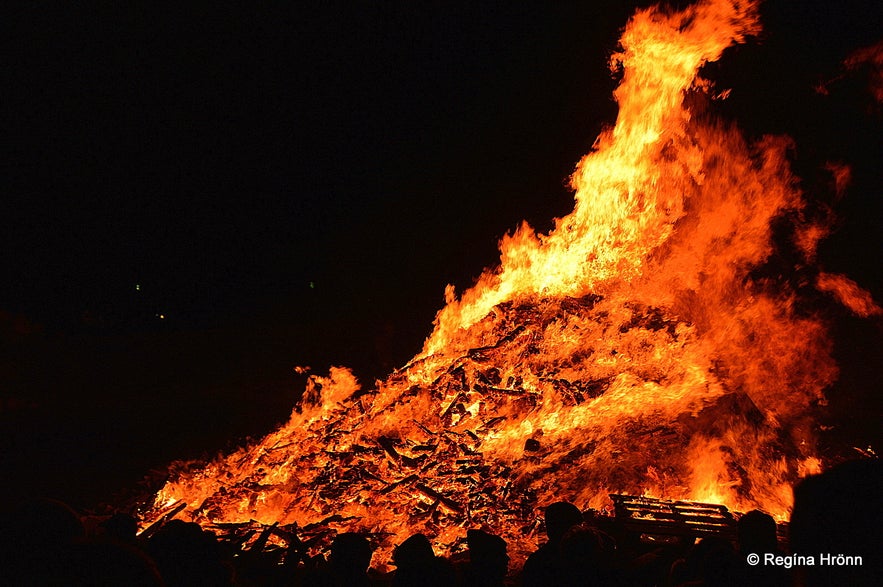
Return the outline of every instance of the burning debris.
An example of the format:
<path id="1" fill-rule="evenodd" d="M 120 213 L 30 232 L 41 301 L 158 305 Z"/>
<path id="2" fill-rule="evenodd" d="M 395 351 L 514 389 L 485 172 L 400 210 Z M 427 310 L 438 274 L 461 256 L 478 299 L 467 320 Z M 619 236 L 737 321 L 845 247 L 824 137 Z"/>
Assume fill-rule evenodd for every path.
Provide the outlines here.
<path id="1" fill-rule="evenodd" d="M 584 508 L 610 508 L 610 493 L 717 503 L 739 510 L 762 508 L 784 519 L 790 507 L 792 482 L 818 467 L 812 432 L 813 408 L 837 374 L 823 322 L 800 308 L 798 287 L 784 278 L 763 277 L 760 270 L 773 252 L 773 221 L 787 221 L 809 264 L 815 244 L 804 237 L 813 228 L 800 223 L 803 203 L 787 164 L 787 140 L 770 138 L 750 146 L 737 131 L 686 105 L 700 102 L 709 85 L 696 76 L 701 66 L 759 29 L 755 4 L 718 0 L 668 15 L 655 8 L 639 12 L 628 24 L 613 64 L 623 80 L 615 95 L 621 110 L 615 127 L 602 134 L 574 172 L 575 209 L 548 234 L 537 234 L 526 225 L 501 243 L 501 264 L 458 298 L 452 288 L 420 355 L 364 393 L 350 371 L 334 366 L 327 377 L 311 374 L 303 401 L 287 424 L 258 442 L 209 463 L 176 463 L 143 521 L 147 524 L 177 516 L 237 533 L 244 542 L 280 540 L 302 553 L 322 552 L 338 531 L 358 531 L 372 536 L 385 553 L 412 534 L 421 531 L 447 552 L 462 548 L 467 528 L 487 527 L 506 538 L 513 560 L 521 560 L 536 545 L 541 507 L 564 497 Z M 830 275 L 823 283 L 846 283 Z M 626 498 L 613 498 L 620 511 Z M 726 519 L 722 505 L 714 515 Z M 684 507 L 670 515 L 685 517 Z"/>

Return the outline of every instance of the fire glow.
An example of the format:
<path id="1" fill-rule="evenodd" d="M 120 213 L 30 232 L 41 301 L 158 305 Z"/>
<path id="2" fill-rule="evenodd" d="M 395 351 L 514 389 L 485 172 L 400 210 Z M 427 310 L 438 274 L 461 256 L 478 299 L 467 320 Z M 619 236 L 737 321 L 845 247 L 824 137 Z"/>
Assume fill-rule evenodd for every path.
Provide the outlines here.
<path id="1" fill-rule="evenodd" d="M 319 550 L 340 530 L 371 533 L 384 552 L 416 532 L 425 533 L 445 553 L 462 541 L 467 528 L 483 527 L 505 538 L 516 561 L 535 547 L 541 506 L 565 498 L 584 508 L 607 508 L 611 492 L 720 503 L 739 511 L 760 508 L 785 520 L 791 505 L 791 485 L 802 476 L 821 469 L 812 434 L 814 410 L 838 375 L 825 324 L 800 304 L 800 289 L 814 286 L 870 316 L 881 309 L 848 277 L 819 273 L 812 285 L 760 271 L 774 251 L 773 222 L 784 222 L 805 267 L 812 267 L 817 241 L 826 231 L 803 219 L 803 199 L 788 164 L 789 139 L 769 136 L 751 145 L 734 126 L 713 119 L 700 105 L 713 99 L 711 85 L 697 76 L 700 68 L 760 29 L 755 2 L 709 0 L 675 14 L 652 8 L 638 12 L 627 25 L 610 66 L 623 77 L 614 95 L 620 107 L 615 126 L 603 132 L 572 174 L 575 208 L 544 235 L 526 225 L 502 239 L 500 266 L 483 272 L 473 287 L 458 296 L 451 286 L 422 351 L 408 364 L 364 392 L 349 369 L 333 367 L 327 376 L 310 375 L 304 398 L 285 425 L 258 442 L 208 463 L 177 463 L 143 521 L 158 520 L 171 506 L 187 504 L 179 515 L 205 524 L 255 521 L 290 526 Z"/>

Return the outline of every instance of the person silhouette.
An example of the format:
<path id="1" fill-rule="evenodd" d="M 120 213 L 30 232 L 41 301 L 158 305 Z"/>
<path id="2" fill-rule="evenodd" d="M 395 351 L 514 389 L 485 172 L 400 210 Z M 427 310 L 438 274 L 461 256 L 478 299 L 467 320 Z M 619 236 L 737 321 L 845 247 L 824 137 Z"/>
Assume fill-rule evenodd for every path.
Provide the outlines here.
<path id="1" fill-rule="evenodd" d="M 561 580 L 562 564 L 560 553 L 560 544 L 568 530 L 582 523 L 584 518 L 579 509 L 571 503 L 563 501 L 547 505 L 544 514 L 544 521 L 548 540 L 529 556 L 523 567 L 522 574 L 522 586 L 527 587 L 543 587 L 556 584 Z"/>
<path id="2" fill-rule="evenodd" d="M 470 587 L 502 587 L 508 571 L 508 558 L 506 541 L 500 537 L 478 529 L 467 530 L 467 543 L 469 551 L 469 562 L 464 579 L 464 584 Z"/>
<path id="3" fill-rule="evenodd" d="M 393 553 L 393 564 L 397 567 L 392 583 L 392 587 L 438 587 L 453 586 L 455 582 L 455 573 L 452 565 L 445 560 L 436 556 L 428 538 L 422 534 L 415 534 L 396 547 Z"/>
<path id="4" fill-rule="evenodd" d="M 304 584 L 320 587 L 366 587 L 371 584 L 367 573 L 373 554 L 373 550 L 368 540 L 360 534 L 351 532 L 346 532 L 337 535 L 331 544 L 328 560 L 326 565 L 305 577 Z"/>

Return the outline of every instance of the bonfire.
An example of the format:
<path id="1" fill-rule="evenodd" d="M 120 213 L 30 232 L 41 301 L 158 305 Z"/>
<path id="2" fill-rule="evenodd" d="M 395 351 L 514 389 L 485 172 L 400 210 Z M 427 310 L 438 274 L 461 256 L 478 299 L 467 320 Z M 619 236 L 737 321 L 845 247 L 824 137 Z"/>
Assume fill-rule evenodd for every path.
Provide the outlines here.
<path id="1" fill-rule="evenodd" d="M 825 322 L 800 300 L 809 291 L 833 292 L 841 302 L 880 311 L 850 279 L 813 268 L 817 242 L 825 232 L 804 214 L 804 200 L 788 164 L 789 139 L 775 136 L 748 143 L 737 127 L 714 118 L 714 103 L 726 94 L 699 76 L 702 66 L 760 31 L 756 2 L 706 0 L 678 13 L 653 8 L 636 12 L 624 30 L 610 67 L 622 79 L 614 95 L 620 109 L 615 125 L 604 131 L 573 172 L 574 210 L 542 235 L 526 224 L 500 241 L 500 266 L 485 270 L 470 289 L 459 294 L 451 286 L 423 348 L 409 363 L 373 385 L 362 386 L 345 367 L 332 367 L 327 375 L 310 373 L 305 394 L 286 424 L 257 442 L 211 461 L 174 463 L 167 482 L 143 514 L 144 526 L 174 516 L 210 527 L 257 525 L 274 528 L 274 539 L 301 544 L 308 552 L 321 553 L 338 531 L 363 532 L 381 549 L 374 562 L 382 565 L 393 547 L 418 531 L 429 536 L 440 553 L 461 549 L 467 528 L 484 528 L 505 538 L 515 563 L 534 549 L 541 536 L 541 507 L 564 498 L 583 508 L 610 509 L 611 493 L 716 503 L 738 512 L 758 508 L 787 520 L 793 483 L 821 467 L 813 432 L 817 409 L 838 373 Z M 778 241 L 794 249 L 803 267 L 799 278 L 764 271 Z"/>

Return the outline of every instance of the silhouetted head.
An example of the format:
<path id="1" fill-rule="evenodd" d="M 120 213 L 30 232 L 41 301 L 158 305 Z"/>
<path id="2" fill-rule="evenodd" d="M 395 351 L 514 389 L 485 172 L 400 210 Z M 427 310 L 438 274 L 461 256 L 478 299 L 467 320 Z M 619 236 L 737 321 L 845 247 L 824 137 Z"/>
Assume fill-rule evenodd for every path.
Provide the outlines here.
<path id="1" fill-rule="evenodd" d="M 370 544 L 366 538 L 356 533 L 346 532 L 337 535 L 330 547 L 329 566 L 339 573 L 349 575 L 358 575 L 366 573 L 371 561 L 373 552 Z"/>
<path id="2" fill-rule="evenodd" d="M 121 513 L 116 513 L 108 519 L 99 524 L 107 537 L 125 542 L 130 542 L 134 541 L 137 535 L 138 525 L 137 521 L 132 515 Z"/>
<path id="3" fill-rule="evenodd" d="M 498 560 L 502 558 L 509 558 L 506 552 L 507 545 L 504 539 L 499 536 L 489 533 L 479 529 L 472 529 L 467 531 L 467 542 L 470 553 L 470 559 L 474 561 L 475 559 L 484 560 Z"/>
<path id="4" fill-rule="evenodd" d="M 583 522 L 583 516 L 579 509 L 571 503 L 562 501 L 554 503 L 548 506 L 545 511 L 545 523 L 547 535 L 551 543 L 559 543 L 566 532 L 571 528 Z"/>
<path id="5" fill-rule="evenodd" d="M 147 551 L 153 558 L 164 579 L 169 586 L 202 584 L 207 585 L 225 585 L 229 580 L 229 571 L 222 563 L 221 551 L 215 534 L 202 528 L 197 523 L 178 520 L 171 520 L 156 532 L 147 543 Z"/>
<path id="6" fill-rule="evenodd" d="M 738 539 L 740 553 L 771 553 L 776 551 L 777 547 L 776 524 L 774 518 L 767 513 L 757 510 L 752 510 L 741 517 L 738 522 Z"/>
<path id="7" fill-rule="evenodd" d="M 406 567 L 415 567 L 425 565 L 433 561 L 435 557 L 430 541 L 424 534 L 415 534 L 406 540 L 393 551 L 393 563 L 400 569 Z"/>
<path id="8" fill-rule="evenodd" d="M 201 526 L 194 522 L 186 522 L 182 520 L 174 519 L 163 525 L 149 540 L 149 546 L 152 551 L 172 552 L 184 549 L 188 551 L 204 550 L 207 543 L 209 534 L 204 532 Z"/>
<path id="9" fill-rule="evenodd" d="M 584 524 L 580 524 L 570 528 L 562 538 L 558 547 L 559 555 L 559 580 L 562 585 L 605 585 L 610 583 L 609 576 L 615 549 L 611 538 L 594 527 Z"/>
<path id="10" fill-rule="evenodd" d="M 581 525 L 577 525 L 570 528 L 561 539 L 560 549 L 563 559 L 578 559 L 587 563 L 596 564 L 602 560 L 604 552 L 604 546 L 600 532 L 589 526 Z"/>
<path id="11" fill-rule="evenodd" d="M 734 575 L 738 560 L 734 548 L 729 540 L 715 536 L 710 536 L 701 539 L 697 545 L 696 552 L 699 558 L 698 563 L 702 578 L 709 584 L 726 584 Z"/>
<path id="12" fill-rule="evenodd" d="M 454 567 L 443 558 L 436 557 L 429 539 L 422 534 L 414 534 L 395 549 L 393 555 L 393 564 L 397 567 L 392 582 L 392 587 L 451 587 L 456 581 Z"/>
<path id="13" fill-rule="evenodd" d="M 479 582 L 483 581 L 489 585 L 496 584 L 504 579 L 508 570 L 509 558 L 507 554 L 507 543 L 500 537 L 478 529 L 467 530 L 467 540 L 470 556 L 470 566 L 474 576 Z"/>

